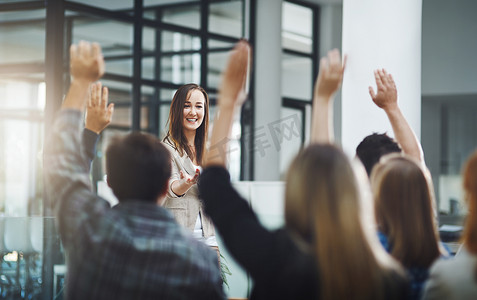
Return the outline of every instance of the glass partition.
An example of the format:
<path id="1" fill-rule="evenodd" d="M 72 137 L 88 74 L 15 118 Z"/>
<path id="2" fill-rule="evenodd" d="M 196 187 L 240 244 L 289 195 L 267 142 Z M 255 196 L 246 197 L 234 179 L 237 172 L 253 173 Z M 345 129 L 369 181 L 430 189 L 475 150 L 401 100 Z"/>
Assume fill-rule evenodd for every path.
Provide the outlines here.
<path id="1" fill-rule="evenodd" d="M 33 10 L 18 12 L 0 12 L 0 64 L 21 64 L 34 62 L 37 63 L 43 63 L 45 58 L 45 23 L 46 11 L 43 9 L 39 10 Z"/>

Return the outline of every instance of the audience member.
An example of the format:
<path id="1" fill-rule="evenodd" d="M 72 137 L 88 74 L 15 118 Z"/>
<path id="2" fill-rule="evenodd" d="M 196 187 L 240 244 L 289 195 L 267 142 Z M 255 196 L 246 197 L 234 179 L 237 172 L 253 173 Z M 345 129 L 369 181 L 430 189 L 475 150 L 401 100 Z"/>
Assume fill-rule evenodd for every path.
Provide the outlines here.
<path id="1" fill-rule="evenodd" d="M 371 176 L 375 205 L 375 211 L 378 228 L 378 236 L 384 248 L 405 267 L 411 283 L 411 299 L 420 299 L 424 284 L 428 277 L 430 265 L 441 255 L 447 255 L 446 251 L 440 246 L 434 206 L 433 188 L 427 171 L 422 170 L 426 166 L 410 157 L 397 154 L 387 154 L 374 168 Z"/>
<path id="2" fill-rule="evenodd" d="M 398 105 L 397 98 L 398 98 L 396 86 L 394 81 L 392 75 L 387 73 L 384 69 L 374 71 L 377 88 L 377 94 L 370 85 L 369 90 L 371 98 L 376 105 L 384 110 L 392 126 L 397 143 L 386 134 L 379 134 L 375 133 L 366 137 L 357 147 L 356 153 L 364 165 L 369 177 L 374 166 L 383 155 L 396 152 L 401 152 L 401 146 L 404 153 L 419 160 L 423 160 L 423 153 L 417 138 L 411 128 L 401 111 Z"/>
<path id="3" fill-rule="evenodd" d="M 173 215 L 160 206 L 167 191 L 171 169 L 169 152 L 157 138 L 146 134 L 134 133 L 114 139 L 109 146 L 106 155 L 107 181 L 120 203 L 111 210 L 107 201 L 92 193 L 89 175 L 89 162 L 81 143 L 81 120 L 90 84 L 100 78 L 104 71 L 104 63 L 99 45 L 81 42 L 70 47 L 70 67 L 73 80 L 45 147 L 45 166 L 47 195 L 54 202 L 59 230 L 66 253 L 67 274 L 65 295 L 67 299 L 224 299 L 222 284 L 215 254 L 202 244 L 194 239 L 174 221 Z"/>
<path id="4" fill-rule="evenodd" d="M 252 210 L 231 185 L 229 174 L 226 169 L 227 143 L 231 129 L 234 111 L 240 107 L 245 98 L 243 90 L 245 84 L 250 52 L 248 44 L 242 40 L 236 47 L 229 60 L 219 91 L 217 116 L 212 131 L 210 151 L 206 155 L 199 188 L 205 207 L 231 253 L 250 275 L 255 283 L 250 299 L 402 299 L 406 297 L 407 283 L 399 266 L 379 245 L 376 237 L 368 233 L 364 221 L 357 181 L 350 163 L 342 151 L 330 144 L 328 110 L 333 95 L 340 85 L 344 68 L 336 49 L 320 62 L 320 73 L 316 84 L 314 106 L 326 106 L 326 111 L 314 108 L 313 127 L 314 142 L 320 141 L 325 144 L 312 144 L 299 153 L 292 163 L 287 176 L 285 196 L 285 227 L 276 231 L 269 231 L 262 226 Z"/>
<path id="5" fill-rule="evenodd" d="M 469 212 L 465 223 L 465 227 L 463 235 L 463 246 L 460 252 L 453 259 L 439 260 L 431 267 L 428 283 L 426 285 L 423 299 L 428 300 L 467 300 L 476 299 L 477 295 L 477 150 L 471 156 L 465 164 L 462 177 L 463 179 L 463 187 Z"/>
<path id="6" fill-rule="evenodd" d="M 435 214 L 432 181 L 424 164 L 421 146 L 417 138 L 401 112 L 398 103 L 398 95 L 395 83 L 391 75 L 383 69 L 374 71 L 377 88 L 376 94 L 371 86 L 369 89 L 370 95 L 374 103 L 385 111 L 392 126 L 396 138 L 403 150 L 403 154 L 395 153 L 379 157 L 384 153 L 383 148 L 392 149 L 389 145 L 395 144 L 389 137 L 380 136 L 379 140 L 386 141 L 380 144 L 389 146 L 371 149 L 372 143 L 362 143 L 360 154 L 367 159 L 381 159 L 374 167 L 368 165 L 369 170 L 373 169 L 371 176 L 371 184 L 373 189 L 375 212 L 378 228 L 378 236 L 385 249 L 405 267 L 411 283 L 411 299 L 420 299 L 423 285 L 428 277 L 428 269 L 435 260 L 445 252 L 440 246 Z M 376 135 L 371 139 L 378 140 Z"/>

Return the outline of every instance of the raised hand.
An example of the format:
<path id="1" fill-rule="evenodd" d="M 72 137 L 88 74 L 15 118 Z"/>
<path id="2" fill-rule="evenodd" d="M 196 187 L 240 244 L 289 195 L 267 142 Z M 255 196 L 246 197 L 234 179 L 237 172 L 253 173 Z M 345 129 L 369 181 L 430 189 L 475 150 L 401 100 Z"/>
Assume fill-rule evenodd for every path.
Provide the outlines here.
<path id="1" fill-rule="evenodd" d="M 377 70 L 374 71 L 377 89 L 376 94 L 371 86 L 369 89 L 369 93 L 374 103 L 385 111 L 390 122 L 396 139 L 405 154 L 415 158 L 424 163 L 423 151 L 420 142 L 401 111 L 398 104 L 397 98 L 398 98 L 396 85 L 391 74 L 388 74 L 385 69 Z"/>
<path id="2" fill-rule="evenodd" d="M 334 93 L 337 91 L 341 84 L 346 63 L 346 55 L 343 63 L 341 62 L 340 53 L 337 49 L 330 50 L 326 57 L 321 58 L 319 73 L 315 84 L 313 106 L 311 137 L 311 142 L 328 143 L 332 143 L 334 140 L 333 117 L 332 101 Z"/>
<path id="3" fill-rule="evenodd" d="M 114 104 L 112 103 L 108 104 L 108 98 L 109 92 L 107 87 L 102 87 L 102 83 L 99 82 L 91 84 L 91 90 L 87 107 L 85 124 L 85 128 L 90 130 L 96 133 L 96 134 L 100 134 L 111 122 L 114 109 Z"/>
<path id="4" fill-rule="evenodd" d="M 243 104 L 246 98 L 245 87 L 249 65 L 250 51 L 250 45 L 245 40 L 241 40 L 236 45 L 230 56 L 225 70 L 222 75 L 222 80 L 219 89 L 219 95 L 218 100 L 220 106 L 239 106 Z"/>
<path id="5" fill-rule="evenodd" d="M 314 91 L 315 97 L 321 97 L 329 99 L 333 94 L 337 91 L 341 84 L 346 63 L 346 56 L 344 59 L 343 63 L 341 62 L 340 53 L 338 49 L 334 49 L 329 51 L 327 57 L 323 57 L 320 61 L 319 74 L 316 81 Z"/>
<path id="6" fill-rule="evenodd" d="M 74 80 L 84 80 L 88 82 L 93 82 L 98 80 L 104 73 L 104 61 L 99 44 L 80 41 L 78 45 L 71 45 L 70 50 L 70 74 L 73 76 Z"/>
<path id="7" fill-rule="evenodd" d="M 397 91 L 395 83 L 391 74 L 388 74 L 385 69 L 378 70 L 374 71 L 377 89 L 377 93 L 376 94 L 371 86 L 369 88 L 369 92 L 372 99 L 375 104 L 379 107 L 385 110 L 397 108 Z"/>
<path id="8" fill-rule="evenodd" d="M 70 50 L 70 73 L 73 77 L 70 87 L 62 106 L 63 109 L 73 109 L 83 111 L 86 102 L 88 98 L 88 91 L 90 84 L 98 80 L 104 73 L 105 66 L 104 61 L 99 44 L 95 43 L 91 44 L 88 42 L 82 41 L 77 45 L 71 45 Z"/>
<path id="9" fill-rule="evenodd" d="M 204 162 L 204 166 L 213 165 L 226 166 L 226 158 L 235 109 L 243 104 L 246 98 L 245 91 L 245 87 L 251 52 L 250 45 L 244 40 L 238 42 L 229 58 L 226 68 L 223 73 L 222 77 L 222 81 L 219 88 L 218 103 L 218 111 L 216 115 L 210 141 L 210 147 L 205 156 Z"/>

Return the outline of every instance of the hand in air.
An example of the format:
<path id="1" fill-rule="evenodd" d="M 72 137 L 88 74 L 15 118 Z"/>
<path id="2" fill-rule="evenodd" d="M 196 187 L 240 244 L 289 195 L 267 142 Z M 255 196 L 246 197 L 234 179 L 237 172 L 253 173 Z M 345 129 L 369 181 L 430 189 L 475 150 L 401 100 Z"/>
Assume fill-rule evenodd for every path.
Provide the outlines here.
<path id="1" fill-rule="evenodd" d="M 374 71 L 377 89 L 377 93 L 375 93 L 373 88 L 370 85 L 369 92 L 371 97 L 374 103 L 379 107 L 385 110 L 393 108 L 397 106 L 397 91 L 395 83 L 391 74 L 388 74 L 385 69 L 377 70 Z"/>
<path id="2" fill-rule="evenodd" d="M 114 109 L 114 104 L 112 103 L 108 104 L 108 98 L 109 92 L 107 87 L 102 87 L 102 83 L 98 82 L 91 85 L 91 90 L 88 101 L 87 108 L 85 124 L 85 128 L 89 129 L 99 135 L 111 122 Z"/>

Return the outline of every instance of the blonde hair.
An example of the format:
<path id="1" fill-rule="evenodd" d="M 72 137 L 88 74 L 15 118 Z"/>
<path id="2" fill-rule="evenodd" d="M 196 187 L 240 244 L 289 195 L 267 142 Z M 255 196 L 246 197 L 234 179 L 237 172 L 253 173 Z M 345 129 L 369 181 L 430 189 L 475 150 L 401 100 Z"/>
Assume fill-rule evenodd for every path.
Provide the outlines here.
<path id="1" fill-rule="evenodd" d="M 384 283 L 387 271 L 384 263 L 373 250 L 362 222 L 360 195 L 355 175 L 348 159 L 342 151 L 331 145 L 322 145 L 317 144 L 309 146 L 299 153 L 292 163 L 287 174 L 285 197 L 285 216 L 287 228 L 306 241 L 316 259 L 318 271 L 320 275 L 320 299 L 384 299 Z"/>
<path id="2" fill-rule="evenodd" d="M 392 244 L 391 255 L 399 261 L 406 267 L 419 267 L 428 268 L 440 255 L 439 237 L 436 223 L 433 190 L 431 180 L 421 163 L 409 157 L 398 154 L 392 154 L 384 157 L 372 171 L 371 180 L 374 195 L 376 220 L 380 231 L 388 237 L 391 246 Z"/>
<path id="3" fill-rule="evenodd" d="M 468 251 L 474 255 L 477 255 L 477 150 L 470 157 L 466 163 L 464 168 L 463 175 L 463 186 L 469 211 L 466 222 L 463 234 L 463 240 L 466 247 Z M 477 266 L 475 266 L 474 275 L 474 279 L 477 283 Z"/>

